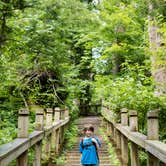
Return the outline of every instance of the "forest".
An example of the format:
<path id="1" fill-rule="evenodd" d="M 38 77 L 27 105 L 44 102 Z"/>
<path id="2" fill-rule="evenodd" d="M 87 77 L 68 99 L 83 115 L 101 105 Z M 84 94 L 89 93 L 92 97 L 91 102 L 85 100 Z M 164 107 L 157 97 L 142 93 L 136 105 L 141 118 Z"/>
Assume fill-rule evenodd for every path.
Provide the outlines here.
<path id="1" fill-rule="evenodd" d="M 166 0 L 102 0 L 98 1 L 90 0 L 0 0 L 0 106 L 0 145 L 9 142 L 15 138 L 17 134 L 17 122 L 19 109 L 25 107 L 30 111 L 30 132 L 34 127 L 35 108 L 41 107 L 46 108 L 63 107 L 68 106 L 72 120 L 76 119 L 81 115 L 85 115 L 92 114 L 96 115 L 100 113 L 90 109 L 89 105 L 101 104 L 102 102 L 113 111 L 118 114 L 121 108 L 126 108 L 130 110 L 136 110 L 139 117 L 139 129 L 142 133 L 146 133 L 146 125 L 145 118 L 148 111 L 155 110 L 159 111 L 160 140 L 166 143 L 166 39 Z"/>

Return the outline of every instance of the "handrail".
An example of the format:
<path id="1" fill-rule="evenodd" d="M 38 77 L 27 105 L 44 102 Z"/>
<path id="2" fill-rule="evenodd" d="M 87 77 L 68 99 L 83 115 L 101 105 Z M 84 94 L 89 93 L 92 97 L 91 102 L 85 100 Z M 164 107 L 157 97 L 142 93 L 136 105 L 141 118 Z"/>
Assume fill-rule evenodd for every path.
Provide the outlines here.
<path id="1" fill-rule="evenodd" d="M 148 128 L 152 128 L 150 129 L 150 134 L 147 136 L 137 131 L 137 114 L 134 110 L 132 112 L 129 119 L 129 125 L 128 127 L 128 122 L 127 109 L 121 111 L 121 123 L 116 123 L 114 116 L 114 113 L 106 107 L 102 107 L 102 116 L 106 119 L 107 123 L 107 128 L 108 134 L 111 134 L 118 150 L 121 152 L 122 164 L 123 165 L 127 165 L 128 163 L 128 143 L 130 140 L 131 144 L 131 149 L 130 153 L 131 157 L 131 165 L 134 166 L 139 166 L 138 146 L 141 147 L 147 151 L 148 155 L 148 164 L 151 165 L 157 166 L 159 162 L 159 160 L 164 163 L 166 163 L 166 144 L 158 140 L 158 116 L 156 111 L 153 111 L 148 114 L 148 124 L 149 124 Z M 135 129 L 133 131 L 133 127 L 134 125 Z M 125 142 L 127 145 L 122 144 Z"/>
<path id="2" fill-rule="evenodd" d="M 46 119 L 46 125 L 43 129 L 43 110 L 38 110 L 36 113 L 36 130 L 26 137 L 25 134 L 28 131 L 24 131 L 23 128 L 25 129 L 29 127 L 26 126 L 26 120 L 28 115 L 27 110 L 25 110 L 19 114 L 19 120 L 18 125 L 19 127 L 18 138 L 17 138 L 10 142 L 1 146 L 0 147 L 0 166 L 5 166 L 15 159 L 17 159 L 18 166 L 28 166 L 27 156 L 26 152 L 33 146 L 35 146 L 35 156 L 36 160 L 35 160 L 33 165 L 36 166 L 41 166 L 41 161 L 42 147 L 41 149 L 42 144 L 42 140 L 47 139 L 47 141 L 45 147 L 45 152 L 49 155 L 52 148 L 56 153 L 58 153 L 60 148 L 59 144 L 63 142 L 64 133 L 61 132 L 64 127 L 66 126 L 70 119 L 69 115 L 68 114 L 68 110 L 62 111 L 57 111 L 57 109 L 52 110 L 54 109 L 49 110 L 48 112 L 47 110 Z M 21 139 L 21 135 L 25 135 L 22 137 Z M 61 134 L 62 138 L 59 138 Z M 54 114 L 54 120 L 53 117 L 53 112 Z M 19 126 L 20 124 L 23 126 Z M 22 123 L 23 121 L 24 125 Z"/>

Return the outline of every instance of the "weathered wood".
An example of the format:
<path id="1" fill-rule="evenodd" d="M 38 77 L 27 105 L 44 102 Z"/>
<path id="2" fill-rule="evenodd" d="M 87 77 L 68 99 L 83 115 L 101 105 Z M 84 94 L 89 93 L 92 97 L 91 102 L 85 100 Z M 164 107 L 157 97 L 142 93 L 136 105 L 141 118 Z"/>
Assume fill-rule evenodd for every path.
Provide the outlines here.
<path id="1" fill-rule="evenodd" d="M 34 132 L 30 134 L 28 138 L 18 138 L 9 143 L 8 143 L 4 145 L 0 146 L 0 166 L 7 166 L 10 162 L 18 157 L 23 153 L 33 146 L 38 142 L 42 140 L 43 140 L 44 136 L 47 135 L 47 132 L 51 133 L 55 128 L 56 130 L 60 127 L 64 125 L 69 122 L 69 118 L 61 121 L 60 121 L 53 125 L 53 127 L 50 127 L 49 132 L 48 129 L 44 131 L 34 131 Z"/>
<path id="2" fill-rule="evenodd" d="M 47 108 L 46 113 L 46 127 L 52 126 L 53 114 L 53 109 L 51 108 Z"/>
<path id="3" fill-rule="evenodd" d="M 138 132 L 131 131 L 130 132 L 131 128 L 127 126 L 123 126 L 120 124 L 115 124 L 115 122 L 110 119 L 108 115 L 110 115 L 108 110 L 102 110 L 102 114 L 106 120 L 110 122 L 110 124 L 114 124 L 114 125 L 119 132 L 123 135 L 125 136 L 131 141 L 141 147 L 145 149 L 146 151 L 151 153 L 152 154 L 161 161 L 166 164 L 166 144 L 160 141 L 154 140 L 147 140 L 147 136 Z M 152 116 L 151 118 L 153 119 Z"/>
<path id="4" fill-rule="evenodd" d="M 121 134 L 117 129 L 117 139 L 116 137 L 117 141 L 116 140 L 117 143 L 117 150 L 121 153 L 120 151 L 121 147 Z"/>
<path id="5" fill-rule="evenodd" d="M 33 166 L 41 166 L 42 150 L 42 141 L 40 141 L 36 143 L 35 146 L 35 158 Z"/>
<path id="6" fill-rule="evenodd" d="M 29 136 L 28 140 L 30 141 L 30 147 L 34 145 L 38 142 L 42 140 L 43 139 L 45 134 L 44 135 L 44 131 L 33 131 Z"/>
<path id="7" fill-rule="evenodd" d="M 114 137 L 114 127 L 112 123 L 110 123 L 110 127 L 111 139 L 115 138 Z"/>
<path id="8" fill-rule="evenodd" d="M 110 136 L 110 123 L 108 122 L 106 122 L 106 131 L 108 136 Z"/>
<path id="9" fill-rule="evenodd" d="M 59 133 L 59 129 L 57 129 L 56 132 L 56 141 L 55 139 L 56 143 L 56 147 L 54 148 L 56 148 L 55 153 L 58 154 L 59 152 L 59 139 L 60 139 L 59 135 L 60 137 Z"/>
<path id="10" fill-rule="evenodd" d="M 129 127 L 127 126 L 122 126 L 119 124 L 117 124 L 116 127 L 121 133 L 122 134 L 125 136 L 131 141 L 137 144 L 143 148 L 145 148 L 145 141 L 147 138 L 147 136 L 138 132 L 131 132 Z"/>
<path id="11" fill-rule="evenodd" d="M 35 129 L 41 131 L 39 130 L 43 130 L 44 120 L 44 110 L 42 109 L 38 109 L 36 112 L 36 116 L 35 125 Z"/>
<path id="12" fill-rule="evenodd" d="M 8 165 L 11 161 L 17 158 L 29 148 L 29 143 L 27 139 L 25 138 L 18 138 L 14 140 L 14 141 L 7 144 L 1 146 L 0 149 L 0 166 L 4 166 Z"/>
<path id="13" fill-rule="evenodd" d="M 138 121 L 137 112 L 135 111 L 130 111 L 130 116 L 129 120 L 130 126 L 130 131 L 138 131 Z"/>
<path id="14" fill-rule="evenodd" d="M 60 118 L 60 109 L 61 108 L 57 107 L 55 108 L 54 109 L 54 123 L 58 122 Z"/>
<path id="15" fill-rule="evenodd" d="M 149 112 L 148 112 L 147 116 L 148 120 L 147 125 L 148 129 L 147 132 L 147 136 L 148 140 L 158 140 L 159 138 L 158 129 L 159 131 L 158 120 L 158 111 L 151 111 Z M 159 161 L 158 158 L 156 158 L 153 154 L 149 153 L 148 154 L 148 166 L 157 166 L 159 165 Z"/>
<path id="16" fill-rule="evenodd" d="M 160 141 L 150 140 L 146 140 L 145 143 L 145 149 L 152 154 L 161 161 L 166 164 L 166 144 L 165 144 Z"/>
<path id="17" fill-rule="evenodd" d="M 122 162 L 122 166 L 127 166 L 128 164 L 128 141 L 127 136 L 126 138 L 123 134 L 121 137 L 121 150 Z"/>
<path id="18" fill-rule="evenodd" d="M 132 142 L 131 143 L 131 149 L 130 153 L 131 159 L 131 165 L 134 166 L 139 166 L 139 157 L 138 152 L 139 154 L 138 149 L 138 145 Z M 129 118 L 130 124 L 130 131 L 134 132 L 138 131 L 138 123 L 137 112 L 135 111 L 131 111 L 130 114 L 130 120 Z"/>
<path id="19" fill-rule="evenodd" d="M 26 138 L 28 137 L 28 133 L 29 119 L 29 111 L 26 109 L 22 109 L 19 111 L 18 124 L 18 133 L 17 137 L 20 138 Z M 20 155 L 17 159 L 17 166 L 28 166 L 28 152 L 26 151 Z"/>
<path id="20" fill-rule="evenodd" d="M 59 127 L 59 145 L 60 147 L 58 148 L 62 148 L 63 146 L 63 142 L 64 138 L 63 133 L 64 135 L 64 128 L 63 125 L 60 129 Z"/>
<path id="21" fill-rule="evenodd" d="M 139 156 L 138 145 L 132 142 L 131 143 L 131 149 L 130 153 L 131 159 L 131 165 L 134 166 L 139 166 L 140 165 L 139 162 Z"/>
<path id="22" fill-rule="evenodd" d="M 46 128 L 52 126 L 53 122 L 53 109 L 51 108 L 47 108 L 46 111 Z M 50 156 L 51 148 L 51 139 L 52 131 L 46 138 L 46 144 L 45 151 L 48 156 Z"/>
<path id="23" fill-rule="evenodd" d="M 28 133 L 29 121 L 29 114 L 28 110 L 24 109 L 22 109 L 19 111 L 18 124 L 18 132 L 17 137 L 20 138 L 27 138 L 28 137 Z"/>
<path id="24" fill-rule="evenodd" d="M 62 148 L 63 147 L 64 137 L 65 126 L 62 126 L 59 131 L 60 137 L 59 144 L 60 142 L 60 148 Z M 60 120 L 64 120 L 65 118 L 65 109 L 61 109 L 60 114 Z"/>
<path id="25" fill-rule="evenodd" d="M 69 117 L 69 111 L 67 107 L 65 109 L 65 116 L 64 114 L 65 118 Z"/>
<path id="26" fill-rule="evenodd" d="M 28 166 L 28 151 L 26 151 L 20 155 L 17 159 L 17 163 L 16 161 L 17 166 Z"/>
<path id="27" fill-rule="evenodd" d="M 33 166 L 41 166 L 42 151 L 42 142 L 41 140 L 35 144 L 35 158 Z M 36 124 L 36 130 L 43 130 L 44 120 L 44 115 L 43 111 L 45 110 L 41 109 L 38 109 L 36 112 L 36 122 L 35 120 Z"/>
<path id="28" fill-rule="evenodd" d="M 55 130 L 68 123 L 70 119 L 69 117 L 64 120 L 61 120 L 58 122 L 49 127 L 46 127 L 44 128 L 45 132 L 45 136 L 46 136 L 50 135 L 53 131 L 55 128 Z"/>
<path id="29" fill-rule="evenodd" d="M 122 109 L 121 110 L 121 123 L 123 126 L 127 126 L 128 124 L 128 119 L 127 110 L 128 109 L 124 108 Z"/>
<path id="30" fill-rule="evenodd" d="M 121 152 L 122 162 L 122 166 L 127 166 L 128 164 L 128 141 L 127 136 L 126 138 L 123 134 L 121 137 Z M 121 124 L 122 126 L 126 126 L 128 125 L 128 121 L 127 110 L 128 109 L 124 108 L 122 109 L 121 110 Z"/>
<path id="31" fill-rule="evenodd" d="M 147 125 L 147 139 L 150 140 L 158 140 L 159 138 L 159 130 L 158 115 L 158 111 L 152 111 L 148 112 L 147 116 L 148 120 Z"/>
<path id="32" fill-rule="evenodd" d="M 113 140 L 116 147 L 117 145 L 117 130 L 114 126 L 114 135 Z"/>
<path id="33" fill-rule="evenodd" d="M 60 114 L 60 119 L 63 120 L 65 119 L 65 109 L 61 109 Z"/>
<path id="34" fill-rule="evenodd" d="M 56 139 L 57 135 L 56 134 L 56 129 L 54 129 L 51 137 L 51 147 L 56 154 Z M 55 124 L 59 122 L 60 120 L 60 108 L 58 107 L 57 106 L 54 110 L 54 119 L 53 124 Z"/>

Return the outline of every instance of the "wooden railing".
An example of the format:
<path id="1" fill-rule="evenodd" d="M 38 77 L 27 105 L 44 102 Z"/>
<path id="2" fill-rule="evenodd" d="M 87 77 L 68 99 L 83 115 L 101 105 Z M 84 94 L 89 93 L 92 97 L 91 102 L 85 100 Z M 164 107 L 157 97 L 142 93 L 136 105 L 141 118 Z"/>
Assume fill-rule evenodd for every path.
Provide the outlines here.
<path id="1" fill-rule="evenodd" d="M 130 154 L 131 166 L 138 166 L 140 165 L 139 156 L 139 147 L 141 147 L 146 151 L 148 156 L 147 163 L 148 166 L 158 166 L 160 161 L 166 164 L 166 144 L 165 144 L 160 141 L 159 140 L 159 136 L 158 132 L 159 128 L 158 121 L 158 112 L 156 111 L 152 111 L 148 112 L 147 117 L 147 136 L 139 132 L 138 131 L 138 125 L 137 112 L 135 111 L 130 111 L 129 114 L 129 126 L 128 123 L 128 112 L 125 108 L 121 110 L 121 123 L 116 123 L 115 116 L 115 114 L 110 110 L 106 107 L 102 106 L 102 114 L 105 119 L 106 119 L 107 123 L 107 133 L 111 136 L 113 141 L 115 144 L 116 148 L 119 152 L 121 157 L 122 166 L 127 166 L 129 161 L 129 155 L 128 157 L 129 148 L 128 144 L 130 141 Z"/>
<path id="2" fill-rule="evenodd" d="M 35 154 L 33 164 L 33 166 L 41 166 L 41 161 L 42 153 L 43 153 L 47 154 L 48 158 L 50 155 L 51 150 L 57 154 L 58 154 L 64 140 L 64 129 L 69 121 L 69 117 L 68 110 L 66 109 L 62 110 L 58 108 L 53 109 L 50 108 L 46 109 L 46 116 L 44 116 L 44 110 L 40 109 L 36 111 L 35 130 L 30 134 L 28 134 L 29 118 L 29 113 L 26 109 L 22 109 L 19 111 L 18 126 L 18 134 L 16 139 L 9 143 L 0 146 L 0 166 L 5 166 L 15 159 L 16 159 L 17 165 L 18 166 L 28 166 L 28 150 L 32 147 L 36 148 L 35 149 Z M 45 144 L 41 142 L 46 139 Z"/>

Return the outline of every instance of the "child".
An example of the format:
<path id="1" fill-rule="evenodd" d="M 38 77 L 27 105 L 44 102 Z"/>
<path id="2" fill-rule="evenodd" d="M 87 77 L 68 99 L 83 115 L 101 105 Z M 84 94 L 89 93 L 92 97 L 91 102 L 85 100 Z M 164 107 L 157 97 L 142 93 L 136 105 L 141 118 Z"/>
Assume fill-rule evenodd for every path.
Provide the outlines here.
<path id="1" fill-rule="evenodd" d="M 94 135 L 94 128 L 91 124 L 89 127 L 89 128 L 92 132 L 92 137 L 95 138 L 99 146 L 100 147 L 101 147 L 101 143 L 97 136 Z"/>
<path id="2" fill-rule="evenodd" d="M 89 127 L 84 128 L 85 137 L 80 141 L 80 152 L 82 153 L 82 157 L 81 160 L 82 166 L 98 166 L 99 160 L 98 155 L 98 151 L 100 144 L 101 146 L 99 139 L 98 141 L 97 137 L 93 137 L 94 132 L 94 128 L 93 126 L 89 126 Z"/>

